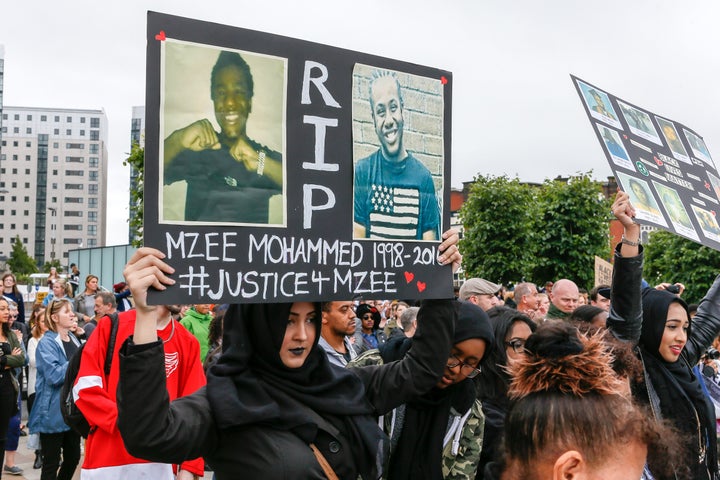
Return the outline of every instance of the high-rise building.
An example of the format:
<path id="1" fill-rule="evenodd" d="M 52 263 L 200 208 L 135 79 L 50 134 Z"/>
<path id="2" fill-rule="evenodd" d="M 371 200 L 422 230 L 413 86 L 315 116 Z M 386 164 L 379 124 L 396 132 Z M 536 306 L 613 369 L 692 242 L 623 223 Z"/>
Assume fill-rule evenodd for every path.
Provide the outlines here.
<path id="1" fill-rule="evenodd" d="M 107 118 L 104 110 L 63 109 L 6 106 L 2 112 L 0 152 L 0 259 L 9 257 L 14 239 L 18 236 L 39 265 L 57 258 L 64 265 L 70 249 L 105 246 L 106 240 L 107 179 L 108 173 L 107 134 Z"/>
<path id="2" fill-rule="evenodd" d="M 145 121 L 145 106 L 134 106 L 132 109 L 131 132 L 131 146 L 137 144 L 144 149 Z M 129 212 L 130 218 L 129 238 L 128 242 L 132 244 L 135 239 L 140 235 L 137 229 L 133 227 L 133 222 L 134 212 L 132 203 L 133 201 L 131 196 Z M 130 190 L 132 191 L 138 187 L 138 171 L 131 165 L 130 178 Z"/>

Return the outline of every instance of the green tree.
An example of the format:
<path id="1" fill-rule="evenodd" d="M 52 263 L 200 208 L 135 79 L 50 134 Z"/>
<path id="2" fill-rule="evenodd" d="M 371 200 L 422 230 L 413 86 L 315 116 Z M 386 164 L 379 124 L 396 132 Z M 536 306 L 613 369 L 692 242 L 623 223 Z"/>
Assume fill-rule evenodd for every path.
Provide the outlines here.
<path id="1" fill-rule="evenodd" d="M 594 259 L 596 255 L 606 259 L 610 256 L 609 245 L 609 226 L 611 202 L 603 196 L 600 182 L 591 180 L 589 172 L 571 178 L 567 181 L 560 179 L 545 181 L 538 197 L 540 213 L 536 218 L 535 230 L 536 260 L 533 276 L 536 282 L 566 278 L 573 280 L 581 287 L 591 286 L 594 279 Z"/>
<path id="2" fill-rule="evenodd" d="M 55 267 L 58 273 L 62 273 L 63 272 L 63 268 L 60 260 L 59 259 L 55 259 L 50 261 L 46 261 L 42 268 L 42 272 L 47 273 L 49 273 L 52 267 Z"/>
<path id="3" fill-rule="evenodd" d="M 534 187 L 520 182 L 518 178 L 511 179 L 507 177 L 477 176 L 470 188 L 468 199 L 460 210 L 460 216 L 463 223 L 463 238 L 460 243 L 460 249 L 464 257 L 463 266 L 467 277 L 480 277 L 496 282 L 506 283 L 522 279 L 531 273 L 534 262 L 534 236 L 532 226 L 532 220 L 536 213 L 536 205 Z"/>
<path id="4" fill-rule="evenodd" d="M 143 244 L 143 218 L 144 196 L 144 149 L 140 147 L 137 143 L 133 143 L 130 156 L 123 162 L 124 167 L 130 165 L 131 169 L 130 201 L 129 224 L 130 231 L 133 232 L 133 239 L 130 244 L 135 247 L 141 247 Z"/>
<path id="5" fill-rule="evenodd" d="M 38 272 L 38 269 L 35 260 L 31 257 L 29 255 L 25 247 L 22 243 L 19 236 L 16 236 L 15 240 L 12 246 L 12 252 L 7 264 L 11 271 L 17 276 L 23 275 L 23 276 Z"/>
<path id="6" fill-rule="evenodd" d="M 659 230 L 651 233 L 645 249 L 644 276 L 651 286 L 664 282 L 673 283 L 678 282 L 682 283 L 687 287 L 682 297 L 690 303 L 695 303 L 702 299 L 720 271 L 720 252 L 685 238 L 666 231 Z"/>

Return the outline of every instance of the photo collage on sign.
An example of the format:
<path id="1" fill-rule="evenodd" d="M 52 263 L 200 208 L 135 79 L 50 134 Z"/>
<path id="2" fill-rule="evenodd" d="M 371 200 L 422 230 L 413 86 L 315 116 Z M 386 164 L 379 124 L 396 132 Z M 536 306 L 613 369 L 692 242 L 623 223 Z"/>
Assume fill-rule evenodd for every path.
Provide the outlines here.
<path id="1" fill-rule="evenodd" d="M 720 226 L 716 217 L 720 211 L 720 176 L 702 137 L 686 126 L 634 105 L 574 76 L 571 76 L 593 127 L 606 155 L 609 164 L 621 189 L 628 193 L 636 211 L 636 218 L 642 223 L 664 229 L 720 251 Z"/>

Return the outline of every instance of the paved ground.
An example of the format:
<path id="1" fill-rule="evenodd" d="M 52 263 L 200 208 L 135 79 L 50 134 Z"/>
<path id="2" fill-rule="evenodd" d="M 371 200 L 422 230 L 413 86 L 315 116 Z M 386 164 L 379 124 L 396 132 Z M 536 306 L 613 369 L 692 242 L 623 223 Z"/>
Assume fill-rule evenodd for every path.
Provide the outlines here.
<path id="1" fill-rule="evenodd" d="M 5 472 L 2 475 L 3 478 L 12 479 L 39 480 L 41 471 L 40 469 L 33 469 L 33 465 L 35 456 L 33 450 L 29 450 L 26 445 L 28 436 L 24 436 L 20 437 L 20 441 L 16 455 L 16 463 L 23 471 L 23 475 L 11 475 Z M 82 465 L 83 457 L 81 457 L 80 463 L 72 480 L 80 480 L 80 465 Z M 209 480 L 212 479 L 212 473 L 208 472 L 203 479 Z M 25 414 L 26 410 L 23 402 L 23 413 Z M 25 424 L 26 419 L 22 420 Z"/>

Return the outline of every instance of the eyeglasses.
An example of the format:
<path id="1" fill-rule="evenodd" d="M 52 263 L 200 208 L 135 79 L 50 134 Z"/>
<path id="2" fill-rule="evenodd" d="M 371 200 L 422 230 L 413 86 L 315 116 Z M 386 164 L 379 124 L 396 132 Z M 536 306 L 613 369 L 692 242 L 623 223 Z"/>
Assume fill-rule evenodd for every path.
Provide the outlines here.
<path id="1" fill-rule="evenodd" d="M 450 355 L 446 366 L 451 369 L 459 366 L 461 367 L 461 373 L 465 374 L 467 378 L 473 378 L 481 373 L 481 369 L 479 365 L 477 367 L 466 363 L 457 358 L 455 355 Z"/>
<path id="2" fill-rule="evenodd" d="M 525 353 L 525 349 L 524 347 L 526 340 L 515 338 L 516 339 L 512 339 L 508 342 L 504 342 L 506 346 L 512 348 L 515 353 L 518 354 L 523 354 Z"/>

